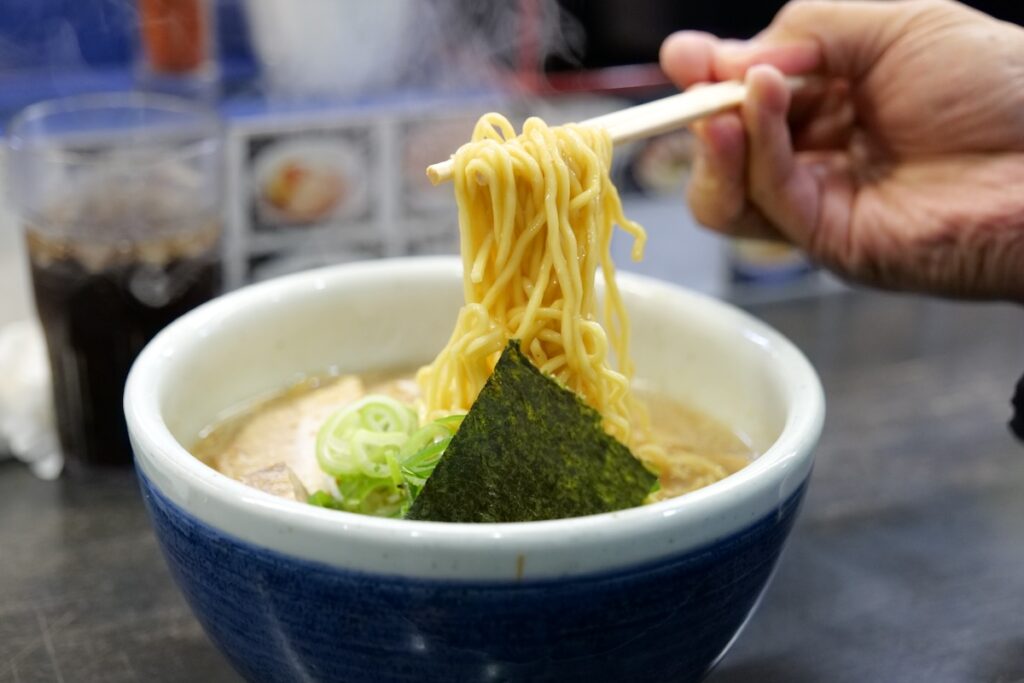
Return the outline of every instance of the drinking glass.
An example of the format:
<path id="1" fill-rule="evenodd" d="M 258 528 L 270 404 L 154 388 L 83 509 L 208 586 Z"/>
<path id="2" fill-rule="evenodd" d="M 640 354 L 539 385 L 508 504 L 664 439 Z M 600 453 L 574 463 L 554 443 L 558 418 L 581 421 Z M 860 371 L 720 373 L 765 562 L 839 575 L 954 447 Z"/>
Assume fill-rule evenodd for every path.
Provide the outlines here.
<path id="1" fill-rule="evenodd" d="M 8 130 L 10 200 L 23 229 L 29 257 L 35 304 L 45 335 L 52 372 L 54 402 L 60 441 L 68 470 L 132 462 L 122 407 L 122 393 L 129 368 L 141 348 L 170 321 L 215 295 L 221 287 L 220 243 L 223 187 L 222 138 L 219 117 L 204 105 L 170 96 L 135 93 L 113 93 L 77 96 L 31 105 L 13 120 Z"/>

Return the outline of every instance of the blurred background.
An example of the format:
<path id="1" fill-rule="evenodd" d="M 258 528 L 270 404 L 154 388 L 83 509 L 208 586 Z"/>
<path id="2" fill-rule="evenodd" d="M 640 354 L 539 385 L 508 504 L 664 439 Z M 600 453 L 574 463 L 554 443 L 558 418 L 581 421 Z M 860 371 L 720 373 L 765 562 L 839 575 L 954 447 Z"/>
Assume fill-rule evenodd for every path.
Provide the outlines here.
<path id="1" fill-rule="evenodd" d="M 488 109 L 500 109 L 519 119 L 533 113 L 555 121 L 577 119 L 663 94 L 670 89 L 656 65 L 658 45 L 670 31 L 689 27 L 737 37 L 750 36 L 768 23 L 782 2 L 685 3 L 672 0 L 520 0 L 516 2 L 295 0 L 5 0 L 0 3 L 0 120 L 34 102 L 77 93 L 135 89 L 169 91 L 206 101 L 223 116 L 226 126 L 224 266 L 227 287 L 303 268 L 348 260 L 455 251 L 457 244 L 450 189 L 428 187 L 422 170 L 467 140 L 473 119 Z M 618 151 L 615 178 L 625 194 L 629 214 L 646 226 L 655 245 L 644 264 L 628 264 L 623 243 L 616 246 L 622 265 L 713 293 L 742 297 L 802 295 L 830 288 L 794 254 L 760 245 L 728 245 L 693 227 L 681 198 L 692 146 L 684 132 Z M 0 306 L 0 323 L 28 315 L 31 303 L 19 228 L 0 205 L 0 288 L 6 293 Z M 990 0 L 971 3 L 1006 20 L 1022 21 L 1024 9 L 1020 2 Z"/>

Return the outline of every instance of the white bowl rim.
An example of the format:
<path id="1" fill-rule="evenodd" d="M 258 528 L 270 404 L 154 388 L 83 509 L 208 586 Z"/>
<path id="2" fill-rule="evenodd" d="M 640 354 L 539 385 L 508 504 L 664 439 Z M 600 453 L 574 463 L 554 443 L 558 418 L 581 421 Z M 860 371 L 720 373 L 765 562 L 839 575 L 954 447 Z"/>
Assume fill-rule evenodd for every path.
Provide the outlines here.
<path id="1" fill-rule="evenodd" d="M 786 370 L 783 375 L 794 391 L 784 429 L 772 446 L 739 472 L 711 485 L 677 498 L 616 512 L 566 519 L 516 523 L 467 524 L 387 519 L 323 509 L 264 493 L 223 475 L 195 458 L 174 438 L 161 417 L 158 388 L 167 374 L 163 360 L 225 312 L 259 305 L 261 301 L 327 288 L 349 276 L 387 277 L 396 273 L 458 276 L 462 263 L 454 257 L 409 257 L 350 263 L 305 271 L 247 286 L 205 303 L 169 325 L 139 354 L 127 382 L 123 405 L 136 453 L 136 464 L 152 482 L 154 472 L 175 484 L 170 491 L 156 486 L 169 499 L 212 526 L 274 550 L 339 567 L 375 571 L 385 564 L 389 573 L 446 578 L 491 577 L 522 578 L 521 556 L 539 557 L 575 546 L 581 550 L 608 547 L 604 560 L 536 562 L 530 577 L 546 577 L 620 567 L 656 558 L 665 552 L 696 547 L 740 530 L 774 509 L 743 509 L 746 499 L 774 499 L 776 509 L 806 482 L 824 419 L 824 394 L 815 370 L 798 348 L 773 328 L 731 305 L 660 280 L 622 271 L 617 278 L 624 295 L 635 293 L 684 298 L 688 305 L 731 320 L 738 331 L 766 349 Z M 301 529 L 325 541 L 372 544 L 376 557 L 336 556 L 330 552 L 282 541 L 281 529 Z M 615 553 L 616 545 L 662 537 L 694 524 L 701 529 L 662 548 Z M 494 552 L 504 571 L 473 567 L 459 569 L 459 558 L 482 557 Z M 232 529 L 203 509 L 210 502 L 236 519 Z M 423 552 L 422 561 L 412 559 L 413 567 L 394 561 L 392 551 Z M 236 520 L 247 518 L 273 523 L 274 530 L 261 530 L 254 524 L 241 527 Z M 425 569 L 427 557 L 451 559 L 449 564 Z"/>

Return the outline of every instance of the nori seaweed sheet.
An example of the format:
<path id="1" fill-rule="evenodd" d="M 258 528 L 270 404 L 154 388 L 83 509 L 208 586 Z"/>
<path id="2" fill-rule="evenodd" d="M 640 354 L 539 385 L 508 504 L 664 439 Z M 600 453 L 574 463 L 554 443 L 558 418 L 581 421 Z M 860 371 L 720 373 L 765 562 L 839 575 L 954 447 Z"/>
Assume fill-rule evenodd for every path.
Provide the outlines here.
<path id="1" fill-rule="evenodd" d="M 541 372 L 522 354 L 517 341 L 511 341 L 431 476 L 409 510 L 405 518 L 449 522 L 512 522 L 567 518 L 618 510 L 640 505 L 658 480 L 624 445 L 604 432 L 600 414 L 572 392 Z"/>

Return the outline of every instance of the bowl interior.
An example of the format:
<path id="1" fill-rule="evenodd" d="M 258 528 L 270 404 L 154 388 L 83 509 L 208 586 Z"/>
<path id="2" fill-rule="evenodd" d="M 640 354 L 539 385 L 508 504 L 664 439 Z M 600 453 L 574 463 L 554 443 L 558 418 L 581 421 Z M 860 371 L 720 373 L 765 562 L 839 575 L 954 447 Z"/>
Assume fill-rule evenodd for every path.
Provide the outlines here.
<path id="1" fill-rule="evenodd" d="M 618 280 L 631 318 L 633 355 L 639 379 L 715 417 L 747 437 L 760 455 L 753 464 L 719 482 L 684 496 L 629 510 L 572 519 L 512 524 L 448 524 L 385 519 L 331 511 L 277 498 L 227 478 L 192 457 L 185 449 L 225 410 L 314 373 L 412 369 L 431 360 L 449 337 L 462 298 L 460 264 L 456 259 L 406 259 L 353 264 L 302 273 L 249 287 L 204 305 L 170 325 L 142 352 L 128 380 L 125 407 L 140 474 L 183 512 L 232 536 L 290 555 L 343 568 L 410 576 L 479 580 L 560 577 L 625 567 L 678 555 L 742 532 L 756 519 L 774 519 L 804 485 L 825 411 L 820 384 L 808 361 L 783 336 L 731 306 L 649 279 L 625 275 Z"/>
<path id="2" fill-rule="evenodd" d="M 293 280 L 294 286 L 256 286 L 235 294 L 237 305 L 208 307 L 185 321 L 189 329 L 165 354 L 172 354 L 173 375 L 188 381 L 167 381 L 157 388 L 160 411 L 173 437 L 187 449 L 204 428 L 233 406 L 279 389 L 303 377 L 330 369 L 343 373 L 414 369 L 432 359 L 449 337 L 463 295 L 456 263 L 441 269 L 411 262 L 408 268 L 382 272 L 354 267 Z M 764 452 L 779 436 L 786 422 L 793 384 L 786 379 L 784 363 L 773 362 L 774 348 L 762 329 L 749 318 L 694 295 L 642 278 L 620 277 L 620 286 L 630 312 L 632 334 L 631 349 L 639 380 L 722 421 L 747 438 L 757 452 Z"/>

